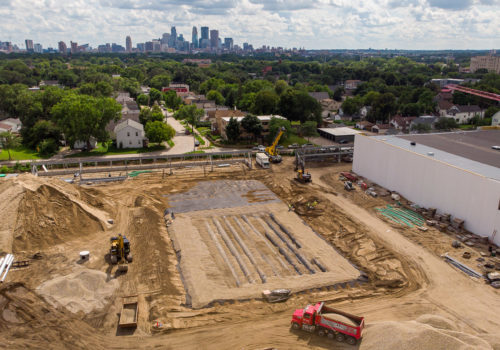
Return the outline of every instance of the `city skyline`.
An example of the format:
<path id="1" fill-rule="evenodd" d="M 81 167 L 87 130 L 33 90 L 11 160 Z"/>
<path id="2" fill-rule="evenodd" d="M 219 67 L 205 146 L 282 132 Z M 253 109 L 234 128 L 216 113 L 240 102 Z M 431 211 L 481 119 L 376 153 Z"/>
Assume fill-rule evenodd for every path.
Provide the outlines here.
<path id="1" fill-rule="evenodd" d="M 256 47 L 267 45 L 277 47 L 304 47 L 308 49 L 354 49 L 358 48 L 395 49 L 488 49 L 500 47 L 497 19 L 500 15 L 500 0 L 462 0 L 453 2 L 441 0 L 408 0 L 400 1 L 388 0 L 381 3 L 371 0 L 353 6 L 342 0 L 320 0 L 313 3 L 302 1 L 281 1 L 246 0 L 242 1 L 216 0 L 209 3 L 198 1 L 179 1 L 163 0 L 147 6 L 136 0 L 120 1 L 113 0 L 84 3 L 69 1 L 65 3 L 4 0 L 1 7 L 3 20 L 0 24 L 1 41 L 9 41 L 22 48 L 26 37 L 46 47 L 57 48 L 58 42 L 74 40 L 95 47 L 102 43 L 113 42 L 125 45 L 124 37 L 129 34 L 136 43 L 149 41 L 160 33 L 169 32 L 170 26 L 175 26 L 178 33 L 183 33 L 186 40 L 191 41 L 192 27 L 206 27 L 219 29 L 219 38 L 232 37 L 235 44 L 250 42 Z"/>

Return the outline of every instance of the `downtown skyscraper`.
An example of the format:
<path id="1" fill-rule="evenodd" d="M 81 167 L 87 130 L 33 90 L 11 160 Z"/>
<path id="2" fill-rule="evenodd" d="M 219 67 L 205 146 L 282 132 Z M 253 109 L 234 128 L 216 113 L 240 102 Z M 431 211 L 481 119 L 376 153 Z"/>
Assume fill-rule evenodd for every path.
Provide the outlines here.
<path id="1" fill-rule="evenodd" d="M 197 27 L 195 26 L 193 26 L 192 33 L 192 44 L 193 48 L 197 48 L 199 47 L 198 36 Z"/>

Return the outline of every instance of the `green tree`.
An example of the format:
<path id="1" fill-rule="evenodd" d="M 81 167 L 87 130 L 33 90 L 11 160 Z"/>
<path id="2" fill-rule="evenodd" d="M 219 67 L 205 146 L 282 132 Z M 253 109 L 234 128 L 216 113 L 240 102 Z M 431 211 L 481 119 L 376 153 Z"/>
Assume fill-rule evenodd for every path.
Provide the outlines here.
<path id="1" fill-rule="evenodd" d="M 259 119 L 255 116 L 251 114 L 248 114 L 242 119 L 241 124 L 244 130 L 253 135 L 254 139 L 260 136 L 262 132 L 263 128 L 261 123 Z"/>
<path id="2" fill-rule="evenodd" d="M 47 120 L 38 120 L 33 127 L 29 129 L 25 142 L 24 142 L 29 148 L 34 149 L 42 142 L 50 139 L 55 141 L 56 146 L 61 138 L 61 132 L 59 128 L 51 121 Z"/>
<path id="3" fill-rule="evenodd" d="M 361 106 L 355 98 L 346 98 L 346 99 L 342 104 L 341 108 L 345 115 L 352 116 L 358 113 Z"/>
<path id="4" fill-rule="evenodd" d="M 496 114 L 499 110 L 500 112 L 500 107 L 493 106 L 489 106 L 491 107 L 488 107 L 484 114 L 484 118 L 492 118 L 494 114 Z"/>
<path id="5" fill-rule="evenodd" d="M 12 160 L 10 151 L 14 149 L 20 145 L 20 141 L 18 136 L 15 135 L 9 131 L 4 132 L 0 133 L 0 145 L 1 145 L 3 149 L 7 150 L 9 159 L 9 161 Z"/>
<path id="6" fill-rule="evenodd" d="M 255 100 L 251 108 L 251 112 L 258 115 L 267 115 L 276 113 L 277 108 L 279 101 L 279 96 L 272 90 L 263 90 L 258 92 L 255 96 Z"/>
<path id="7" fill-rule="evenodd" d="M 176 92 L 172 90 L 168 90 L 170 91 L 167 91 L 163 94 L 165 103 L 168 108 L 177 109 L 178 109 L 181 104 L 182 104 L 182 100 L 181 98 L 177 96 Z"/>
<path id="8" fill-rule="evenodd" d="M 160 107 L 157 105 L 155 105 L 151 108 L 147 107 L 143 107 L 140 112 L 139 116 L 139 120 L 141 124 L 145 125 L 149 122 L 158 121 L 162 122 L 164 120 L 164 116 L 162 111 Z"/>
<path id="9" fill-rule="evenodd" d="M 307 121 L 302 124 L 301 123 L 300 129 L 301 135 L 307 137 L 308 141 L 310 137 L 319 136 L 318 132 L 317 131 L 317 125 L 318 125 L 316 121 Z"/>
<path id="10" fill-rule="evenodd" d="M 159 90 L 152 88 L 151 87 L 149 94 L 149 103 L 151 106 L 154 102 L 158 102 L 162 100 L 162 94 Z"/>
<path id="11" fill-rule="evenodd" d="M 90 148 L 90 141 L 92 137 L 101 142 L 107 141 L 109 137 L 106 126 L 111 120 L 118 121 L 121 117 L 121 105 L 111 98 L 97 98 L 85 95 L 70 94 L 52 108 L 51 113 L 54 120 L 64 134 L 67 141 L 72 145 L 77 141 L 82 141 L 87 143 L 87 147 Z"/>
<path id="12" fill-rule="evenodd" d="M 180 107 L 180 109 L 174 114 L 174 118 L 186 120 L 192 126 L 192 130 L 193 132 L 193 127 L 196 126 L 200 118 L 204 115 L 204 111 L 203 109 L 199 109 L 194 105 L 184 105 Z"/>
<path id="13" fill-rule="evenodd" d="M 240 135 L 240 125 L 238 121 L 232 117 L 231 117 L 225 129 L 226 135 L 230 143 L 235 143 L 238 139 Z"/>
<path id="14" fill-rule="evenodd" d="M 153 88 L 161 91 L 163 87 L 167 87 L 171 81 L 171 77 L 169 75 L 165 74 L 161 74 L 153 77 L 150 81 L 149 86 Z"/>
<path id="15" fill-rule="evenodd" d="M 435 128 L 438 130 L 447 130 L 455 128 L 458 128 L 458 125 L 455 119 L 451 118 L 441 117 L 443 118 L 439 118 L 435 123 Z"/>
<path id="16" fill-rule="evenodd" d="M 430 125 L 422 123 L 420 123 L 413 125 L 411 128 L 412 131 L 416 131 L 419 133 L 426 133 L 430 131 L 431 129 Z"/>
<path id="17" fill-rule="evenodd" d="M 379 96 L 375 100 L 372 105 L 372 109 L 367 117 L 368 120 L 372 122 L 377 121 L 381 121 L 385 122 L 395 113 L 397 109 L 395 96 L 391 93 L 384 93 Z"/>
<path id="18" fill-rule="evenodd" d="M 274 89 L 275 89 L 276 94 L 280 95 L 286 91 L 289 87 L 287 82 L 284 80 L 280 80 L 276 81 Z"/>
<path id="19" fill-rule="evenodd" d="M 339 102 L 342 101 L 342 96 L 345 91 L 343 87 L 337 87 L 334 92 L 333 94 L 333 98 L 334 100 Z"/>
<path id="20" fill-rule="evenodd" d="M 306 91 L 293 89 L 289 89 L 280 97 L 279 108 L 282 114 L 290 121 L 300 121 L 300 123 L 310 120 L 321 121 L 321 114 L 322 108 L 318 101 L 309 95 Z"/>
<path id="21" fill-rule="evenodd" d="M 140 94 L 137 98 L 137 104 L 139 105 L 148 106 L 149 104 L 149 96 L 144 94 Z"/>
<path id="22" fill-rule="evenodd" d="M 222 94 L 218 91 L 214 90 L 210 90 L 207 94 L 206 97 L 208 100 L 212 100 L 215 101 L 216 105 L 223 105 L 224 103 L 224 98 Z"/>
<path id="23" fill-rule="evenodd" d="M 284 141 L 291 135 L 292 129 L 290 121 L 286 119 L 276 118 L 277 117 L 272 117 L 269 123 L 269 142 L 272 142 L 278 133 L 281 128 L 285 128 L 285 131 L 280 140 L 280 143 Z"/>
<path id="24" fill-rule="evenodd" d="M 146 136 L 150 142 L 155 143 L 159 143 L 170 140 L 175 134 L 175 131 L 172 126 L 166 124 L 161 121 L 151 121 L 146 124 L 145 129 Z"/>

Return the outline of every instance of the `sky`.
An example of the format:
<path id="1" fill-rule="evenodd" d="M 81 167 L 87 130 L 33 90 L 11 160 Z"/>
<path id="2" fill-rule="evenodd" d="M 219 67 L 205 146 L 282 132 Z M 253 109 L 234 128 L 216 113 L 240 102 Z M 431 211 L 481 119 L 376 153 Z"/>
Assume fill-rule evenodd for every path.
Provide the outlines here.
<path id="1" fill-rule="evenodd" d="M 11 41 L 24 49 L 24 39 L 32 39 L 45 47 L 57 47 L 57 42 L 63 40 L 69 46 L 70 40 L 95 47 L 99 44 L 115 42 L 125 46 L 125 37 L 130 34 L 134 48 L 137 42 L 144 42 L 159 37 L 173 26 L 190 42 L 192 27 L 204 26 L 219 30 L 219 38 L 232 37 L 235 44 L 250 43 L 257 47 L 264 45 L 315 49 L 500 49 L 500 0 L 272 0 L 0 0 L 0 41 Z"/>

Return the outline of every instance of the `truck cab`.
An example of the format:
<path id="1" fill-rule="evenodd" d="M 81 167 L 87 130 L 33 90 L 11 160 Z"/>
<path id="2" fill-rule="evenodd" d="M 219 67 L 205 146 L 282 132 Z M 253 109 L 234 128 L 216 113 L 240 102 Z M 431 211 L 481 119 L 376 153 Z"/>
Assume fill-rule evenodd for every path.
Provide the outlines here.
<path id="1" fill-rule="evenodd" d="M 292 327 L 295 329 L 301 329 L 312 333 L 315 329 L 315 321 L 316 311 L 315 307 L 311 305 L 307 305 L 304 309 L 296 309 L 293 315 L 292 320 Z"/>

